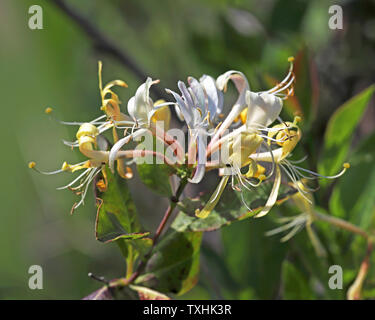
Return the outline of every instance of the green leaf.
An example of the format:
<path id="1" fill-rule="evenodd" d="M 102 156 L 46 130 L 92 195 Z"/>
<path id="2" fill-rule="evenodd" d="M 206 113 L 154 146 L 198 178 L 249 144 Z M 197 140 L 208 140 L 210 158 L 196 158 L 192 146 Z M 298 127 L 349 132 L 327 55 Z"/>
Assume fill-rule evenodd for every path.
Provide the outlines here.
<path id="1" fill-rule="evenodd" d="M 181 201 L 178 206 L 181 211 L 179 213 L 172 225 L 177 231 L 211 231 L 216 230 L 233 222 L 243 220 L 253 216 L 261 210 L 266 201 L 269 194 L 269 191 L 272 186 L 272 182 L 264 182 L 262 188 L 260 187 L 252 192 L 244 192 L 244 199 L 246 203 L 252 210 L 251 212 L 245 207 L 242 201 L 240 192 L 233 191 L 228 185 L 217 205 L 207 218 L 202 219 L 195 216 L 195 210 L 203 207 L 210 195 L 207 194 L 200 198 L 191 199 L 187 198 Z M 297 191 L 296 190 L 288 187 L 282 186 L 278 197 L 277 204 L 281 204 Z"/>
<path id="2" fill-rule="evenodd" d="M 318 167 L 321 174 L 326 175 L 335 175 L 341 168 L 346 159 L 352 140 L 353 133 L 363 114 L 375 89 L 374 84 L 368 88 L 349 100 L 343 105 L 337 109 L 330 119 L 328 123 L 324 138 L 324 144 L 323 151 L 321 155 L 321 160 Z"/>
<path id="3" fill-rule="evenodd" d="M 200 247 L 202 238 L 202 233 L 194 232 L 178 232 L 173 230 L 170 234 L 163 238 L 159 244 L 157 244 L 151 257 L 148 261 L 145 270 L 145 274 L 137 278 L 136 283 L 154 289 L 163 293 L 172 293 L 180 295 L 188 291 L 195 286 L 198 280 Z"/>
<path id="4" fill-rule="evenodd" d="M 253 219 L 234 224 L 229 228 L 225 228 L 221 229 L 224 249 L 223 255 L 232 276 L 237 282 L 239 287 L 243 289 L 247 289 L 252 288 L 256 297 L 260 299 L 272 299 L 276 297 L 279 291 L 281 272 L 281 265 L 286 253 L 287 244 L 281 243 L 274 237 L 265 237 L 265 232 L 274 228 L 275 224 L 271 222 L 269 216 L 258 219 Z"/>
<path id="5" fill-rule="evenodd" d="M 305 276 L 296 268 L 295 268 L 293 264 L 288 261 L 284 261 L 282 265 L 282 272 L 283 294 L 283 298 L 291 300 L 309 300 L 314 299 L 314 295 Z"/>
<path id="6" fill-rule="evenodd" d="M 340 178 L 333 191 L 330 201 L 330 212 L 334 215 L 348 220 L 354 224 L 364 228 L 369 228 L 373 222 L 375 215 L 375 168 L 374 164 L 375 160 L 375 132 L 359 145 L 349 158 L 351 165 L 350 169 Z"/>
<path id="7" fill-rule="evenodd" d="M 167 196 L 168 197 L 172 196 L 172 192 L 170 183 L 169 178 L 173 172 L 171 167 L 165 164 L 155 164 L 157 163 L 149 164 L 144 163 L 142 164 L 137 164 L 137 168 L 141 181 L 148 187 L 153 191 L 163 196 Z"/>
<path id="8" fill-rule="evenodd" d="M 108 189 L 104 192 L 98 191 L 97 195 L 98 201 L 98 207 L 96 221 L 96 239 L 102 242 L 111 242 L 120 239 L 137 239 L 142 238 L 148 235 L 148 232 L 144 233 L 140 232 L 141 227 L 138 221 L 135 205 L 131 197 L 126 181 L 117 175 L 112 173 L 107 166 L 102 170 L 104 170 L 108 183 Z"/>

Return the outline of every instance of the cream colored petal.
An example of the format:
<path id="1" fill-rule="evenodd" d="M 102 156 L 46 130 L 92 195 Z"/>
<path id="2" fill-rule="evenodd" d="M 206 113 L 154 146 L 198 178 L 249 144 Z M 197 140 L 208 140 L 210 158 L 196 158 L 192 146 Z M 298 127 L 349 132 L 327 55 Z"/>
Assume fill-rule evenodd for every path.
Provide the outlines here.
<path id="1" fill-rule="evenodd" d="M 195 213 L 196 216 L 202 219 L 206 219 L 215 207 L 220 199 L 221 196 L 223 192 L 224 191 L 230 176 L 226 175 L 227 176 L 223 176 L 219 183 L 219 184 L 210 198 L 207 202 L 205 206 L 202 210 L 197 210 Z"/>
<path id="2" fill-rule="evenodd" d="M 279 166 L 276 166 L 276 170 L 274 184 L 268 199 L 264 207 L 255 217 L 258 218 L 265 216 L 271 209 L 274 205 L 276 203 L 281 182 L 281 174 Z"/>
<path id="3" fill-rule="evenodd" d="M 247 117 L 246 124 L 248 128 L 252 128 L 255 126 L 263 126 L 267 127 L 275 121 L 279 115 L 282 109 L 282 101 L 280 98 L 273 95 L 264 93 L 260 94 L 248 91 L 246 93 L 246 102 L 248 106 Z"/>

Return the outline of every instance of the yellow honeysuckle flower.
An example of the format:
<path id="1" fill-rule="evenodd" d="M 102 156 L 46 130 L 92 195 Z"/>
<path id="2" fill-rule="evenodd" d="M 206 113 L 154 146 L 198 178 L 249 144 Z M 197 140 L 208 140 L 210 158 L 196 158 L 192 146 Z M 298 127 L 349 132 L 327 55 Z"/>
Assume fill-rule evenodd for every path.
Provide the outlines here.
<path id="1" fill-rule="evenodd" d="M 231 169 L 231 174 L 222 177 L 216 189 L 202 210 L 196 210 L 195 215 L 198 217 L 203 219 L 208 217 L 218 202 L 231 176 L 232 179 L 232 188 L 234 188 L 234 177 L 236 176 L 241 186 L 248 188 L 247 184 L 253 187 L 258 185 L 255 185 L 246 179 L 241 172 L 241 168 L 253 162 L 250 158 L 250 155 L 254 153 L 262 142 L 264 140 L 255 133 L 241 132 L 241 134 L 235 137 L 234 140 L 229 143 L 229 153 L 228 165 Z M 264 177 L 260 174 L 259 179 L 260 183 Z"/>
<path id="2" fill-rule="evenodd" d="M 102 191 L 106 190 L 106 179 L 104 171 L 102 169 L 104 164 L 108 163 L 109 151 L 97 149 L 97 138 L 99 134 L 99 129 L 91 123 L 83 123 L 79 128 L 76 134 L 79 151 L 90 159 L 81 163 L 73 164 L 63 163 L 61 169 L 51 172 L 44 172 L 36 168 L 36 163 L 32 161 L 28 164 L 29 168 L 33 169 L 43 174 L 55 174 L 63 172 L 69 172 L 74 173 L 81 170 L 85 170 L 72 181 L 66 185 L 58 188 L 58 190 L 67 189 L 71 190 L 81 197 L 80 201 L 75 204 L 74 205 L 72 210 L 76 209 L 83 203 L 90 184 L 101 171 L 105 179 L 103 181 L 98 183 L 97 187 Z M 123 171 L 119 172 L 122 177 L 126 178 L 130 178 L 132 175 L 130 168 L 123 167 Z"/>

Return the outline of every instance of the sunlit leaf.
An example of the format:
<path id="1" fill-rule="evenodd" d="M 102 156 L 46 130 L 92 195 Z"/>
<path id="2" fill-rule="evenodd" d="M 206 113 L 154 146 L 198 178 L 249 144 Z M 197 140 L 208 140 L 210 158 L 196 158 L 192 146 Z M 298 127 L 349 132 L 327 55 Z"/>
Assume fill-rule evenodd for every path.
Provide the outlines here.
<path id="1" fill-rule="evenodd" d="M 318 168 L 320 173 L 326 175 L 334 175 L 342 168 L 343 162 L 345 162 L 351 144 L 354 131 L 360 120 L 375 89 L 374 84 L 352 98 L 334 112 L 328 123 L 324 138 L 324 145 L 323 150 Z"/>

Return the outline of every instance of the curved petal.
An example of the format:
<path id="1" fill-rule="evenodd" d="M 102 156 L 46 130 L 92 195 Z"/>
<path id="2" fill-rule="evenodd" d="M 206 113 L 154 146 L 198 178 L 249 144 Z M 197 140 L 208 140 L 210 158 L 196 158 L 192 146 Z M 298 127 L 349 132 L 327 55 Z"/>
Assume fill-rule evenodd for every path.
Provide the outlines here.
<path id="1" fill-rule="evenodd" d="M 250 90 L 250 87 L 246 77 L 245 76 L 242 72 L 232 70 L 223 74 L 217 78 L 216 83 L 217 86 L 219 90 L 226 91 L 227 85 L 228 80 L 232 80 L 236 87 L 239 93 L 239 96 L 235 104 L 236 105 L 240 105 L 241 109 L 241 110 L 247 106 L 245 96 L 247 90 Z"/>
<path id="2" fill-rule="evenodd" d="M 223 106 L 223 93 L 217 88 L 215 80 L 212 76 L 204 75 L 200 78 L 200 82 L 204 88 L 207 94 L 208 104 L 208 109 L 210 112 L 211 116 L 211 120 L 213 120 L 216 116 L 222 112 Z"/>
<path id="3" fill-rule="evenodd" d="M 194 78 L 189 76 L 188 81 L 189 85 L 192 92 L 193 93 L 192 97 L 196 99 L 195 104 L 197 106 L 205 113 L 207 112 L 207 96 L 202 85 Z"/>
<path id="4" fill-rule="evenodd" d="M 281 182 L 281 174 L 279 166 L 276 166 L 276 171 L 274 183 L 268 199 L 265 205 L 261 211 L 255 216 L 255 218 L 259 218 L 265 216 L 271 209 L 274 205 L 276 203 Z"/>
<path id="5" fill-rule="evenodd" d="M 263 93 L 258 94 L 250 91 L 246 91 L 246 102 L 248 106 L 247 117 L 246 124 L 247 128 L 251 128 L 255 125 L 256 126 L 268 126 L 276 120 L 280 113 L 283 105 L 282 100 L 278 97 L 271 94 Z"/>
<path id="6" fill-rule="evenodd" d="M 136 116 L 135 103 L 135 98 L 133 95 L 133 97 L 129 99 L 127 106 L 127 109 L 130 116 L 135 120 L 136 120 Z"/>
<path id="7" fill-rule="evenodd" d="M 247 107 L 246 98 L 246 91 L 251 89 L 244 74 L 238 71 L 228 71 L 222 75 L 217 78 L 216 83 L 219 90 L 225 91 L 227 86 L 227 82 L 232 79 L 239 93 L 239 96 L 236 102 L 222 124 L 221 125 L 216 132 L 211 141 L 211 144 L 215 143 L 224 132 L 228 129 L 235 119 L 239 116 L 243 109 Z"/>
<path id="8" fill-rule="evenodd" d="M 116 159 L 117 155 L 117 154 L 124 145 L 128 143 L 133 139 L 147 132 L 147 129 L 139 129 L 133 133 L 119 140 L 114 144 L 109 153 L 108 162 L 109 167 L 112 171 L 113 173 L 114 169 L 114 163 Z"/>
<path id="9" fill-rule="evenodd" d="M 211 196 L 209 200 L 207 202 L 205 206 L 202 210 L 197 210 L 195 213 L 196 216 L 202 219 L 203 219 L 207 218 L 210 213 L 212 212 L 220 199 L 221 196 L 223 192 L 224 191 L 230 176 L 226 175 L 227 176 L 223 176 L 214 192 Z"/>
<path id="10" fill-rule="evenodd" d="M 187 124 L 190 126 L 192 125 L 192 120 L 193 120 L 191 111 L 188 108 L 185 102 L 180 95 L 173 91 L 169 89 L 166 89 L 166 92 L 172 94 L 174 97 L 177 103 L 179 110 Z M 177 110 L 177 105 L 176 108 Z"/>
<path id="11" fill-rule="evenodd" d="M 205 172 L 206 160 L 206 145 L 205 140 L 203 136 L 203 133 L 200 132 L 197 137 L 197 139 L 198 155 L 197 153 L 198 163 L 196 169 L 196 170 L 192 179 L 189 179 L 189 182 L 194 183 L 199 183 L 203 178 Z"/>
<path id="12" fill-rule="evenodd" d="M 134 97 L 131 98 L 128 102 L 128 113 L 135 119 L 140 123 L 143 124 L 147 123 L 148 117 L 148 113 L 152 110 L 153 106 L 153 102 L 149 96 L 149 90 L 151 86 L 155 83 L 149 76 L 144 84 L 138 87 Z"/>
<path id="13" fill-rule="evenodd" d="M 184 82 L 180 81 L 178 81 L 178 87 L 182 94 L 183 99 L 186 101 L 187 106 L 189 109 L 194 107 L 194 102 Z"/>
<path id="14" fill-rule="evenodd" d="M 178 104 L 175 104 L 175 111 L 180 121 L 184 121 L 184 117 L 182 112 Z"/>

